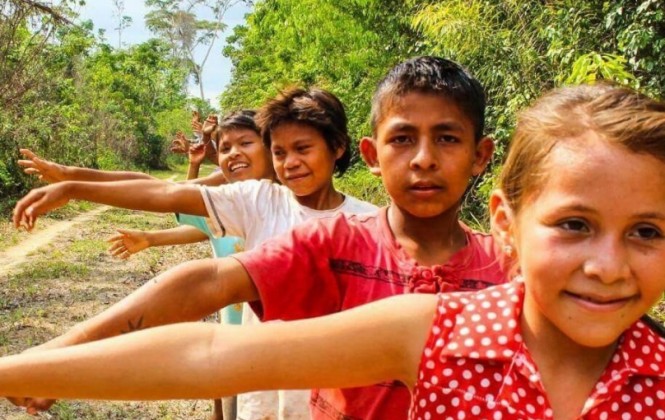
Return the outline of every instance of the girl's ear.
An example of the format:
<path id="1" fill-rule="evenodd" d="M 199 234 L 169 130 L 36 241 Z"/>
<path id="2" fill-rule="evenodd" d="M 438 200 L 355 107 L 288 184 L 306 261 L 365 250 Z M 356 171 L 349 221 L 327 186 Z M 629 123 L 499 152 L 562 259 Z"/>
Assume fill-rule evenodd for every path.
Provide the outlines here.
<path id="1" fill-rule="evenodd" d="M 381 172 L 378 160 L 377 155 L 376 143 L 374 139 L 370 137 L 363 137 L 359 144 L 360 152 L 363 159 L 372 174 L 377 176 L 381 176 Z"/>
<path id="2" fill-rule="evenodd" d="M 515 215 L 503 191 L 499 190 L 492 191 L 489 201 L 489 206 L 491 225 L 491 232 L 500 243 L 504 250 L 504 253 L 509 253 L 507 249 L 513 250 L 515 245 L 514 241 L 515 223 Z M 511 254 L 506 256 L 512 257 Z"/>

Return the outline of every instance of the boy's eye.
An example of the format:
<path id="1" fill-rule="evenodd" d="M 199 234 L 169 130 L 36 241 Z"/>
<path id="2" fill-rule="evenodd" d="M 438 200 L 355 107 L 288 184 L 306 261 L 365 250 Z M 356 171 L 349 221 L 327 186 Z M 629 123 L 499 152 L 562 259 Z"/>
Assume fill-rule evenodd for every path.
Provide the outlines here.
<path id="1" fill-rule="evenodd" d="M 298 152 L 302 152 L 301 153 L 306 151 L 311 147 L 308 145 L 306 146 L 300 146 L 297 148 Z"/>
<path id="2" fill-rule="evenodd" d="M 566 220 L 558 224 L 559 227 L 566 231 L 573 232 L 588 232 L 589 228 L 586 222 L 580 219 L 569 219 L 571 220 Z"/>
<path id="3" fill-rule="evenodd" d="M 230 147 L 226 146 L 222 146 L 222 148 L 220 150 L 221 153 L 228 153 L 230 151 Z"/>
<path id="4" fill-rule="evenodd" d="M 281 150 L 272 150 L 272 155 L 275 157 L 283 157 L 285 153 Z"/>
<path id="5" fill-rule="evenodd" d="M 399 135 L 401 136 L 396 136 L 391 139 L 391 142 L 397 144 L 406 144 L 410 142 L 410 138 L 409 137 L 404 135 Z"/>
<path id="6" fill-rule="evenodd" d="M 242 142 L 241 145 L 244 146 L 252 145 L 254 143 L 251 141 L 244 141 L 246 142 Z"/>
<path id="7" fill-rule="evenodd" d="M 663 237 L 662 233 L 657 227 L 650 225 L 639 225 L 631 232 L 631 236 L 636 237 L 643 240 L 651 240 L 658 239 Z"/>
<path id="8" fill-rule="evenodd" d="M 449 135 L 442 135 L 438 137 L 438 141 L 444 143 L 455 143 L 459 142 L 459 139 L 456 137 Z"/>

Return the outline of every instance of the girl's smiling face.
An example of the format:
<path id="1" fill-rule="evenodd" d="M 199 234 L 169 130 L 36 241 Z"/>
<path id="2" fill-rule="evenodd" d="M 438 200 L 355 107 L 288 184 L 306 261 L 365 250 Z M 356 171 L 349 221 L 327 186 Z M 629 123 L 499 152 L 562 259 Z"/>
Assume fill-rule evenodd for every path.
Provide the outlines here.
<path id="1" fill-rule="evenodd" d="M 665 163 L 649 155 L 634 153 L 622 146 L 608 143 L 590 131 L 574 141 L 561 141 L 551 151 L 544 168 L 546 172 L 539 191 L 525 191 L 521 210 L 514 216 L 501 192 L 492 198 L 493 224 L 514 242 L 525 283 L 524 321 L 541 334 L 568 339 L 580 346 L 597 348 L 613 345 L 622 332 L 649 310 L 661 297 L 665 286 Z"/>
<path id="2" fill-rule="evenodd" d="M 218 145 L 218 159 L 219 165 L 224 175 L 229 182 L 233 182 L 251 179 L 270 179 L 274 177 L 269 151 L 263 144 L 260 135 L 253 130 L 241 128 L 243 129 L 230 129 L 222 132 Z"/>

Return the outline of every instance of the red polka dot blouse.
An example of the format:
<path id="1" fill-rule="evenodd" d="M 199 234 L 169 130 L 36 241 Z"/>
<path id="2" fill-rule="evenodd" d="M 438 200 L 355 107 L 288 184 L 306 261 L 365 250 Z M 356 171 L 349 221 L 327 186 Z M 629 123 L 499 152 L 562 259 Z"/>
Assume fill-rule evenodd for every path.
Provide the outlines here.
<path id="1" fill-rule="evenodd" d="M 449 294 L 441 294 L 435 321 L 424 350 L 410 411 L 410 420 L 445 419 L 552 419 L 553 415 L 537 369 L 520 335 L 519 317 L 522 305 L 523 287 L 522 282 L 514 282 L 477 292 Z M 623 334 L 615 353 L 585 404 L 579 419 L 665 419 L 665 339 L 640 319 Z"/>

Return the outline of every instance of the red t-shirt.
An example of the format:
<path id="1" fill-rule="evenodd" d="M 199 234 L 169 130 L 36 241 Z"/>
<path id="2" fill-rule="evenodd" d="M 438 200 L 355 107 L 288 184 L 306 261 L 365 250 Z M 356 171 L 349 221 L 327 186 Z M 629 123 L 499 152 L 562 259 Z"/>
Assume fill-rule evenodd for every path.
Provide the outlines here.
<path id="1" fill-rule="evenodd" d="M 262 321 L 303 319 L 334 313 L 387 297 L 411 291 L 429 291 L 476 290 L 506 282 L 508 276 L 498 261 L 494 242 L 490 235 L 475 232 L 463 225 L 468 245 L 455 254 L 446 264 L 432 268 L 419 266 L 397 243 L 387 223 L 387 209 L 383 208 L 374 214 L 356 215 L 340 215 L 330 218 L 305 222 L 286 234 L 268 241 L 253 250 L 235 255 L 247 270 L 259 292 L 260 300 L 249 304 Z M 406 419 L 410 402 L 410 392 L 399 381 L 358 388 L 312 390 L 311 406 L 313 419 L 374 419 L 379 420 Z"/>
<path id="2" fill-rule="evenodd" d="M 417 420 L 446 418 L 519 419 L 552 419 L 553 415 L 537 368 L 521 337 L 519 320 L 522 307 L 523 283 L 514 282 L 474 293 L 442 294 L 430 335 L 425 345 L 419 369 L 419 377 L 415 387 L 410 419 Z M 638 321 L 622 335 L 613 357 L 588 398 L 578 419 L 665 419 L 665 339 L 645 320 Z"/>

